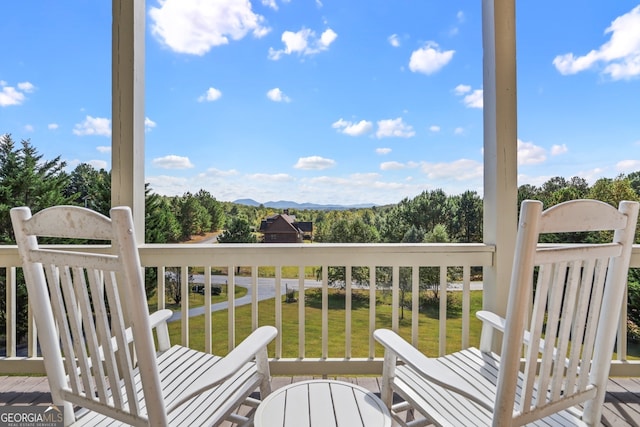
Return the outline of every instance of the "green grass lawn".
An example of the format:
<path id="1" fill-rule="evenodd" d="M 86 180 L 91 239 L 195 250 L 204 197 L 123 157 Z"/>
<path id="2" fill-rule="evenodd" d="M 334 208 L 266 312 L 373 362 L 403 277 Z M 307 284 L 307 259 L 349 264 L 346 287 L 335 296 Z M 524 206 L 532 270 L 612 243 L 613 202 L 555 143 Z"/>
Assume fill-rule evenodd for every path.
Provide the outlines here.
<path id="1" fill-rule="evenodd" d="M 352 350 L 351 357 L 367 357 L 369 345 L 369 308 L 368 291 L 354 290 L 352 300 L 351 346 Z M 317 290 L 311 289 L 306 291 L 305 324 L 305 357 L 321 357 L 322 318 L 321 299 Z M 343 357 L 345 345 L 345 299 L 343 291 L 332 289 L 329 292 L 329 317 L 328 321 L 329 339 L 329 357 Z M 282 303 L 282 325 L 283 357 L 298 357 L 298 302 L 290 303 Z M 437 309 L 419 313 L 419 349 L 431 356 L 437 356 L 439 333 L 439 322 L 437 318 Z M 227 353 L 227 329 L 228 321 L 227 310 L 212 313 L 213 353 L 223 355 Z M 392 308 L 390 304 L 391 297 L 388 291 L 378 291 L 376 311 L 376 328 L 391 327 Z M 458 316 L 447 319 L 447 353 L 461 349 L 461 339 L 462 319 Z M 236 307 L 236 338 L 238 343 L 251 332 L 251 316 L 250 305 Z M 189 347 L 204 350 L 204 315 L 190 318 L 189 329 Z M 259 325 L 269 325 L 275 323 L 274 299 L 258 302 Z M 477 346 L 479 342 L 481 323 L 472 315 L 470 323 L 470 344 Z M 410 337 L 411 310 L 404 308 L 404 319 L 400 319 L 400 334 L 406 338 Z M 482 305 L 482 291 L 471 291 L 471 314 L 480 310 Z M 168 324 L 172 343 L 181 343 L 180 321 Z M 382 356 L 382 350 L 379 346 L 376 351 L 376 356 Z M 454 298 L 459 298 L 460 294 L 456 292 L 451 292 Z M 270 348 L 270 355 L 273 355 L 273 343 Z"/>

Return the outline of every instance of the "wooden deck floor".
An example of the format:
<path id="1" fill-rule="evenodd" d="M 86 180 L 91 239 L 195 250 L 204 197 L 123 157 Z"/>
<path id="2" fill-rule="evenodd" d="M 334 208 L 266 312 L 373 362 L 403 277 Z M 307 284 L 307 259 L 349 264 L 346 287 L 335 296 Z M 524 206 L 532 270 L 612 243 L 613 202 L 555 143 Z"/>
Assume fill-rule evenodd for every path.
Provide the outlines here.
<path id="1" fill-rule="evenodd" d="M 611 378 L 608 383 L 606 400 L 604 406 L 602 425 L 607 426 L 624 427 L 629 426 L 640 427 L 640 378 Z M 46 377 L 34 377 L 0 376 L 0 406 L 11 405 L 46 405 L 52 402 Z M 375 393 L 380 393 L 379 379 L 375 377 L 338 377 L 336 379 L 355 383 Z M 293 382 L 311 379 L 313 377 L 274 377 L 272 383 L 274 389 L 284 386 Z"/>

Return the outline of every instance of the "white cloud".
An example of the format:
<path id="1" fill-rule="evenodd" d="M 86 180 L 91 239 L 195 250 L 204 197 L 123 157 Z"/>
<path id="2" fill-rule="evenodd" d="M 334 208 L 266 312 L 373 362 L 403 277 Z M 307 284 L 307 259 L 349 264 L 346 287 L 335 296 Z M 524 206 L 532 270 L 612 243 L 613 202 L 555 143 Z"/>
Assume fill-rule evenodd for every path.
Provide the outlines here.
<path id="1" fill-rule="evenodd" d="M 275 0 L 261 0 L 261 2 L 262 4 L 275 10 L 278 10 L 278 6 Z"/>
<path id="2" fill-rule="evenodd" d="M 157 126 L 156 122 L 152 121 L 150 118 L 146 117 L 145 118 L 145 123 L 144 121 L 146 131 L 149 131 Z"/>
<path id="3" fill-rule="evenodd" d="M 403 118 L 397 118 L 395 119 L 391 119 L 381 120 L 377 122 L 378 128 L 376 135 L 378 138 L 391 137 L 402 137 L 406 138 L 413 137 L 415 134 L 413 127 L 403 122 Z"/>
<path id="4" fill-rule="evenodd" d="M 354 123 L 350 121 L 345 121 L 342 118 L 332 124 L 332 127 L 342 133 L 352 136 L 359 136 L 364 135 L 371 132 L 373 125 L 371 121 L 362 120 L 358 123 Z"/>
<path id="5" fill-rule="evenodd" d="M 27 132 L 33 132 L 35 129 L 33 125 L 29 124 L 28 124 L 24 126 L 24 130 Z"/>
<path id="6" fill-rule="evenodd" d="M 77 159 L 73 159 L 71 160 L 65 160 L 66 164 L 66 170 L 70 172 L 74 170 L 79 164 L 84 163 Z"/>
<path id="7" fill-rule="evenodd" d="M 441 51 L 437 43 L 433 42 L 427 42 L 425 46 L 411 53 L 409 67 L 411 71 L 423 73 L 428 75 L 437 72 L 450 62 L 455 52 L 455 50 Z"/>
<path id="8" fill-rule="evenodd" d="M 22 82 L 17 84 L 17 89 L 12 86 L 8 86 L 7 82 L 3 81 L 0 81 L 0 107 L 10 106 L 15 105 L 21 105 L 26 99 L 25 93 L 32 93 L 35 89 L 35 86 L 29 82 Z"/>
<path id="9" fill-rule="evenodd" d="M 240 175 L 238 171 L 234 169 L 229 169 L 231 170 L 224 171 L 214 168 L 209 168 L 204 175 L 205 176 L 218 177 L 224 177 L 235 176 Z"/>
<path id="10" fill-rule="evenodd" d="M 33 92 L 35 90 L 35 86 L 32 83 L 28 82 L 22 82 L 17 84 L 18 88 L 18 89 L 24 92 L 29 93 Z"/>
<path id="11" fill-rule="evenodd" d="M 297 162 L 293 167 L 297 169 L 310 170 L 322 170 L 327 169 L 333 167 L 336 163 L 334 160 L 317 156 L 311 156 L 307 157 L 303 157 L 299 158 Z"/>
<path id="12" fill-rule="evenodd" d="M 553 63 L 558 71 L 563 75 L 574 74 L 595 67 L 600 63 L 604 65 L 603 74 L 608 75 L 614 80 L 627 79 L 640 75 L 640 4 L 629 12 L 616 18 L 606 30 L 604 34 L 611 34 L 611 38 L 597 49 L 593 49 L 583 56 L 576 56 L 572 53 L 555 56 Z"/>
<path id="13" fill-rule="evenodd" d="M 376 148 L 375 152 L 378 154 L 383 155 L 389 154 L 392 150 L 391 148 Z"/>
<path id="14" fill-rule="evenodd" d="M 398 170 L 405 169 L 406 165 L 400 162 L 394 161 L 390 161 L 388 162 L 384 162 L 380 164 L 380 169 L 385 171 L 390 170 Z"/>
<path id="15" fill-rule="evenodd" d="M 475 89 L 472 93 L 465 96 L 463 100 L 464 105 L 468 108 L 474 108 L 483 109 L 483 89 Z"/>
<path id="16" fill-rule="evenodd" d="M 156 167 L 164 169 L 187 169 L 195 167 L 190 161 L 188 157 L 179 156 L 175 155 L 169 155 L 162 157 L 153 159 L 152 164 Z"/>
<path id="17" fill-rule="evenodd" d="M 295 53 L 299 55 L 312 55 L 327 50 L 337 37 L 337 34 L 330 28 L 324 31 L 318 39 L 315 32 L 309 29 L 304 28 L 297 32 L 284 31 L 281 37 L 281 39 L 285 46 L 284 49 L 276 50 L 270 47 L 268 57 L 272 60 L 276 60 L 280 59 L 282 55 L 289 55 Z"/>
<path id="18" fill-rule="evenodd" d="M 431 179 L 452 179 L 458 181 L 470 180 L 482 177 L 483 173 L 483 164 L 474 160 L 466 159 L 461 159 L 451 162 L 432 163 L 424 162 L 422 165 L 422 171 Z"/>
<path id="19" fill-rule="evenodd" d="M 568 152 L 568 148 L 565 143 L 561 145 L 553 145 L 551 149 L 551 155 L 554 156 L 563 154 L 567 152 Z"/>
<path id="20" fill-rule="evenodd" d="M 470 90 L 471 92 L 471 86 L 462 84 L 460 84 L 454 88 L 454 93 L 457 95 L 462 95 L 468 93 Z"/>
<path id="21" fill-rule="evenodd" d="M 525 142 L 519 139 L 517 141 L 517 159 L 519 165 L 530 165 L 542 163 L 546 160 L 546 151 L 541 147 L 536 145 L 531 142 Z"/>
<path id="22" fill-rule="evenodd" d="M 88 160 L 90 161 L 86 162 L 94 168 L 98 170 L 102 169 L 107 170 L 108 166 L 108 164 L 106 161 L 102 160 Z"/>
<path id="23" fill-rule="evenodd" d="M 55 123 L 49 123 L 51 124 L 47 124 L 49 125 L 47 126 L 49 130 L 55 130 L 59 128 L 59 125 Z"/>
<path id="24" fill-rule="evenodd" d="M 90 116 L 86 116 L 85 120 L 81 123 L 79 123 L 74 126 L 73 133 L 79 136 L 94 135 L 110 137 L 111 135 L 111 120 L 107 118 L 94 117 Z"/>
<path id="25" fill-rule="evenodd" d="M 454 94 L 458 96 L 463 96 L 463 104 L 468 108 L 476 108 L 483 109 L 483 90 L 481 89 L 472 90 L 471 86 L 462 84 L 460 84 L 454 88 Z"/>
<path id="26" fill-rule="evenodd" d="M 187 178 L 181 177 L 162 175 L 157 176 L 146 176 L 145 181 L 149 183 L 153 191 L 158 194 L 170 196 L 181 195 L 190 190 L 189 181 Z"/>
<path id="27" fill-rule="evenodd" d="M 440 126 L 436 125 L 431 125 L 429 128 L 430 131 L 435 133 L 440 132 L 441 129 Z"/>
<path id="28" fill-rule="evenodd" d="M 464 23 L 466 19 L 465 15 L 463 11 L 458 11 L 456 14 L 456 18 L 457 24 L 462 24 Z M 459 32 L 459 28 L 457 25 L 452 27 L 451 28 L 448 32 L 449 37 L 450 36 L 454 36 L 458 34 Z"/>
<path id="29" fill-rule="evenodd" d="M 267 97 L 271 100 L 275 102 L 290 102 L 291 100 L 288 96 L 283 93 L 280 88 L 273 88 L 267 92 Z"/>
<path id="30" fill-rule="evenodd" d="M 371 173 L 354 173 L 349 175 L 350 179 L 357 181 L 363 182 L 366 181 L 371 182 L 379 178 L 380 178 L 380 174 L 373 172 L 369 172 Z"/>
<path id="31" fill-rule="evenodd" d="M 464 134 L 464 128 L 460 127 L 456 127 L 454 130 L 454 135 L 460 135 Z"/>
<path id="32" fill-rule="evenodd" d="M 112 149 L 111 146 L 97 146 L 96 149 L 98 152 L 103 153 L 110 153 Z"/>
<path id="33" fill-rule="evenodd" d="M 584 171 L 580 171 L 575 174 L 575 176 L 579 176 L 585 179 L 588 183 L 593 183 L 604 176 L 607 172 L 605 168 L 596 168 Z"/>
<path id="34" fill-rule="evenodd" d="M 247 34 L 252 33 L 256 37 L 262 37 L 271 30 L 264 25 L 265 21 L 264 17 L 253 12 L 250 0 L 159 0 L 160 7 L 150 7 L 149 12 L 151 33 L 155 38 L 175 52 L 199 55 L 205 55 L 212 47 L 228 44 L 230 39 L 237 40 L 244 38 Z"/>
<path id="35" fill-rule="evenodd" d="M 329 29 L 325 30 L 321 35 L 319 43 L 320 50 L 326 50 L 335 40 L 338 36 L 333 30 L 329 28 Z"/>
<path id="36" fill-rule="evenodd" d="M 397 34 L 392 34 L 392 35 L 388 37 L 388 42 L 394 47 L 398 47 L 401 45 L 399 37 Z"/>
<path id="37" fill-rule="evenodd" d="M 261 182 L 282 182 L 293 181 L 294 179 L 292 176 L 284 173 L 273 174 L 258 173 L 252 174 L 247 175 L 248 178 L 254 180 Z"/>
<path id="38" fill-rule="evenodd" d="M 634 172 L 640 170 L 640 160 L 622 160 L 616 164 L 616 168 L 618 172 L 625 173 L 629 173 Z"/>
<path id="39" fill-rule="evenodd" d="M 198 102 L 205 102 L 205 101 L 209 102 L 218 100 L 222 95 L 221 91 L 213 87 L 210 87 L 205 93 L 198 98 Z"/>

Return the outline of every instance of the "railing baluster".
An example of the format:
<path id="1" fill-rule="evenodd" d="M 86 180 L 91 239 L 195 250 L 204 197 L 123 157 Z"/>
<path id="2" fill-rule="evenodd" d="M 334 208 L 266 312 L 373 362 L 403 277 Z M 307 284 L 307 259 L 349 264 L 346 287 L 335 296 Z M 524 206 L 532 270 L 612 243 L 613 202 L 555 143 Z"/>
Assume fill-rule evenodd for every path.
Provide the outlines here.
<path id="1" fill-rule="evenodd" d="M 282 331 L 282 273 L 282 266 L 279 265 L 275 267 L 275 327 L 280 331 Z M 276 358 L 282 358 L 282 347 L 283 339 L 282 334 L 278 334 L 276 338 Z"/>
<path id="2" fill-rule="evenodd" d="M 251 288 L 252 292 L 251 299 L 251 309 L 252 327 L 252 331 L 258 328 L 258 323 L 259 318 L 258 309 L 258 266 L 254 264 L 251 268 Z"/>
<path id="3" fill-rule="evenodd" d="M 351 358 L 351 330 L 352 332 L 351 323 L 352 297 L 351 293 L 352 291 L 352 266 L 348 265 L 349 266 L 345 266 L 345 358 Z"/>
<path id="4" fill-rule="evenodd" d="M 447 265 L 441 265 L 439 275 L 439 293 L 440 297 L 439 304 L 439 356 L 446 354 L 446 332 L 447 310 Z"/>
<path id="5" fill-rule="evenodd" d="M 412 268 L 412 285 L 411 289 L 412 295 L 412 313 L 411 336 L 411 341 L 414 346 L 418 348 L 419 336 L 419 271 L 419 266 L 415 265 L 410 268 Z"/>
<path id="6" fill-rule="evenodd" d="M 399 331 L 399 308 L 398 310 L 399 302 L 399 264 L 394 264 L 392 270 L 392 329 L 395 333 Z"/>
<path id="7" fill-rule="evenodd" d="M 466 264 L 463 268 L 463 278 L 462 301 L 462 335 L 461 348 L 469 348 L 470 322 L 470 266 Z"/>
<path id="8" fill-rule="evenodd" d="M 165 266 L 157 267 L 157 292 L 156 290 L 157 298 L 157 310 L 165 309 L 166 305 L 165 282 Z"/>
<path id="9" fill-rule="evenodd" d="M 211 322 L 212 324 L 211 303 L 211 289 L 212 285 L 211 274 L 211 266 L 205 266 L 204 269 L 204 306 L 205 310 L 204 317 L 204 338 L 205 352 L 212 353 L 212 330 Z"/>
<path id="10" fill-rule="evenodd" d="M 322 335 L 322 358 L 328 358 L 328 273 L 329 265 L 323 265 L 322 270 L 322 317 L 321 321 Z"/>
<path id="11" fill-rule="evenodd" d="M 188 347 L 189 345 L 189 298 L 188 267 L 185 265 L 183 265 L 180 272 L 181 276 L 181 309 L 182 317 L 181 315 L 182 329 L 182 345 Z"/>
<path id="12" fill-rule="evenodd" d="M 16 357 L 16 347 L 17 343 L 16 336 L 17 325 L 16 323 L 17 319 L 16 280 L 16 267 L 10 267 L 6 269 L 6 325 L 6 353 L 7 357 Z"/>
<path id="13" fill-rule="evenodd" d="M 305 355 L 305 339 L 306 311 L 305 306 L 306 302 L 305 297 L 305 266 L 299 266 L 298 275 L 298 321 L 299 325 L 298 330 L 298 353 L 300 358 L 304 359 Z"/>
<path id="14" fill-rule="evenodd" d="M 376 294 L 377 290 L 376 275 L 376 267 L 373 265 L 369 265 L 369 334 L 369 358 L 375 358 L 375 341 L 373 337 L 373 333 L 376 327 L 376 301 L 377 303 Z"/>
<path id="15" fill-rule="evenodd" d="M 238 264 L 233 265 L 229 265 L 227 273 L 227 287 L 228 323 L 228 348 L 230 352 L 235 346 L 235 279 L 235 270 Z"/>

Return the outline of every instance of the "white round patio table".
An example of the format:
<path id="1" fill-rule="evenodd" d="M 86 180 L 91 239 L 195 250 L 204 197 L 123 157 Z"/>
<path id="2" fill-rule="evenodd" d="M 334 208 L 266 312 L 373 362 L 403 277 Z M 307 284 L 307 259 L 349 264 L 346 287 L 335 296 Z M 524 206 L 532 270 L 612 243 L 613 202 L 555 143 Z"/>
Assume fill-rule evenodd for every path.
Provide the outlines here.
<path id="1" fill-rule="evenodd" d="M 360 386 L 346 382 L 331 380 L 312 380 L 294 383 L 276 390 L 264 399 L 257 408 L 254 420 L 254 427 L 391 427 L 392 419 L 388 410 L 384 404 L 376 395 Z"/>

